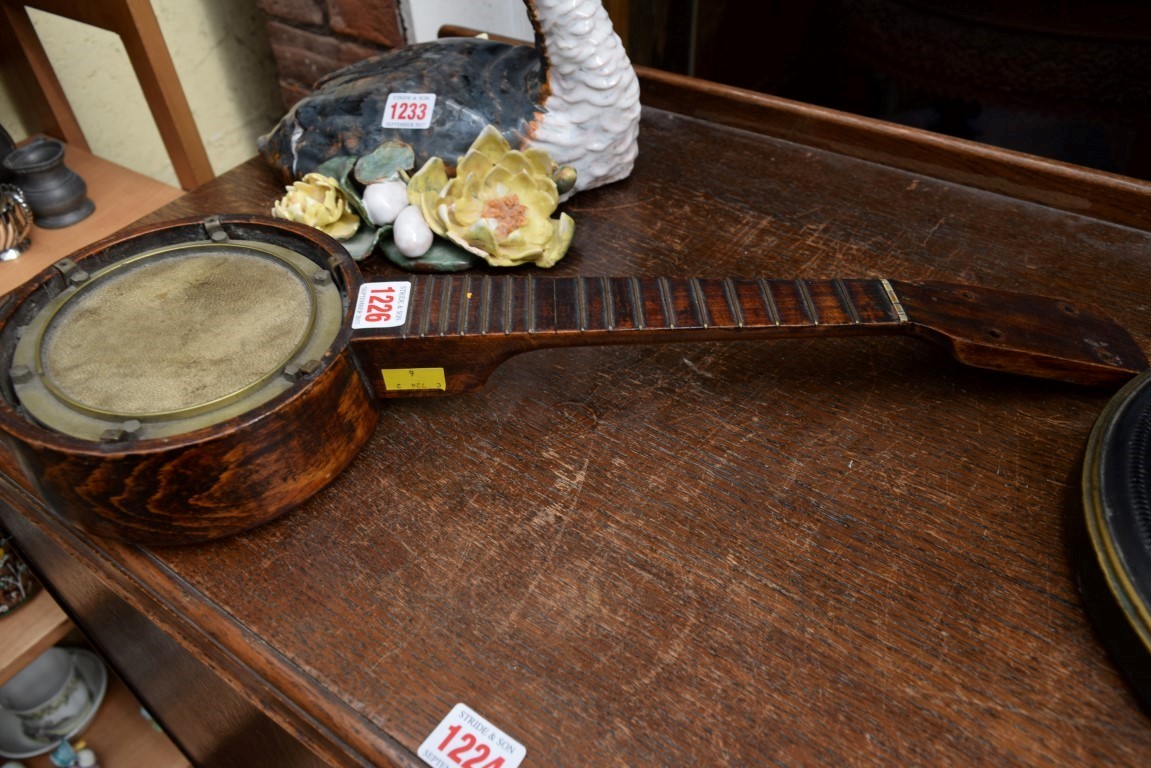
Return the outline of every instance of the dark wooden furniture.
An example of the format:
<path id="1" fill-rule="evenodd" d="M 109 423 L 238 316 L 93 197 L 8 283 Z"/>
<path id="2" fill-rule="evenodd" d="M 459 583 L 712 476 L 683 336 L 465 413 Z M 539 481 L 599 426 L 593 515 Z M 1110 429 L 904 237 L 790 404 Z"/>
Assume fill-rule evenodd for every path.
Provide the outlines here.
<path id="1" fill-rule="evenodd" d="M 40 504 L 10 457 L 3 458 L 0 515 L 63 604 L 199 766 L 422 765 L 414 751 L 456 702 L 465 702 L 527 747 L 526 765 L 981 764 L 1143 764 L 1151 757 L 1151 721 L 1138 709 L 1086 619 L 1065 545 L 1080 508 L 1078 472 L 1087 435 L 1110 392 L 965 369 L 936 349 L 910 340 L 853 338 L 542 350 L 510 359 L 476 394 L 389 402 L 368 445 L 336 481 L 294 512 L 252 532 L 200 547 L 144 549 L 76 535 Z M 552 274 L 934 279 L 1058 295 L 1097 306 L 1126 325 L 1146 350 L 1151 338 L 1147 288 L 1151 274 L 1151 185 L 774 99 L 645 72 L 641 155 L 632 179 L 572 199 L 577 243 Z M 196 214 L 265 211 L 280 189 L 271 173 L 254 160 L 174 202 L 149 220 Z M 366 262 L 368 277 L 398 274 L 379 262 Z"/>
<path id="2" fill-rule="evenodd" d="M 959 4 L 942 0 L 826 0 L 821 14 L 829 32 L 824 53 L 837 58 L 833 76 L 822 83 L 831 104 L 870 115 L 904 112 L 903 119 L 914 119 L 910 112 L 936 112 L 930 120 L 934 128 L 953 135 L 1031 151 L 1125 173 L 1143 179 L 1151 178 L 1151 90 L 1145 85 L 1151 75 L 1151 10 L 1146 5 L 1118 0 L 1084 0 L 992 2 L 981 0 Z M 1065 132 L 1063 144 L 1036 133 L 1037 124 Z M 996 115 L 1009 114 L 1014 122 Z M 868 89 L 884 93 L 865 95 Z"/>

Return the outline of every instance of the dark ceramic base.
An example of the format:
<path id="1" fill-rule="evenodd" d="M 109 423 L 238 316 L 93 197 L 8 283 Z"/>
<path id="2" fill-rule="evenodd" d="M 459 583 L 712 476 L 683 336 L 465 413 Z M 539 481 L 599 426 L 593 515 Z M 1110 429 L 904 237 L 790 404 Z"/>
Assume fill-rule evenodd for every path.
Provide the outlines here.
<path id="1" fill-rule="evenodd" d="M 64 213 L 52 216 L 36 216 L 33 223 L 41 228 L 52 229 L 67 227 L 88 217 L 95 209 L 94 202 L 90 199 L 86 199 L 82 205 L 77 208 Z"/>

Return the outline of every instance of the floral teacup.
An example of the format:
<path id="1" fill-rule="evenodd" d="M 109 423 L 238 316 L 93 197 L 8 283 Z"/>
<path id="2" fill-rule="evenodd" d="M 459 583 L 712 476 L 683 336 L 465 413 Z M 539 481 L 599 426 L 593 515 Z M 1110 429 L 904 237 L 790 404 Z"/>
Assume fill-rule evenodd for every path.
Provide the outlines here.
<path id="1" fill-rule="evenodd" d="M 67 737 L 86 715 L 91 703 L 92 694 L 79 672 L 73 654 L 62 648 L 56 647 L 47 650 L 29 664 L 0 689 L 0 707 L 15 715 L 21 722 L 23 731 L 28 738 L 48 743 Z"/>

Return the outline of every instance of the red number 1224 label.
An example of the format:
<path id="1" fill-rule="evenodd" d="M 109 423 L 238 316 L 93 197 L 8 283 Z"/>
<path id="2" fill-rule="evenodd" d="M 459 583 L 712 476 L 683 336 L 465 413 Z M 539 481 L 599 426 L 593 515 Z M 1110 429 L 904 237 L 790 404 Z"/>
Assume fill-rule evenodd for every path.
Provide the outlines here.
<path id="1" fill-rule="evenodd" d="M 465 705 L 461 703 L 456 705 L 425 740 L 418 751 L 419 757 L 427 764 L 436 768 L 517 768 L 527 754 L 525 748 Z"/>

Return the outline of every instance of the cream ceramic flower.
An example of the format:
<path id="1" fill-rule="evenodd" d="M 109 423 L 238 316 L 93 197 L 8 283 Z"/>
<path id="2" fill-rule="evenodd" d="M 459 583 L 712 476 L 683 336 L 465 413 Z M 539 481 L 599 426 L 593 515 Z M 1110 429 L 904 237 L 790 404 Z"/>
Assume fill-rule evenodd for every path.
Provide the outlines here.
<path id="1" fill-rule="evenodd" d="M 347 239 L 356 233 L 360 222 L 359 218 L 349 205 L 336 180 L 318 173 L 309 173 L 286 189 L 288 193 L 273 205 L 272 216 L 305 224 L 317 228 L 336 239 Z"/>
<path id="2" fill-rule="evenodd" d="M 565 254 L 574 233 L 574 221 L 565 213 L 558 220 L 550 218 L 558 205 L 559 195 L 553 176 L 554 165 L 545 151 L 532 149 L 515 152 L 495 128 L 487 126 L 458 164 L 455 178 L 449 178 L 441 158 L 432 158 L 410 179 L 407 199 L 421 210 L 426 221 L 435 233 L 480 256 L 493 266 L 514 266 L 530 262 L 542 267 L 552 267 Z"/>

